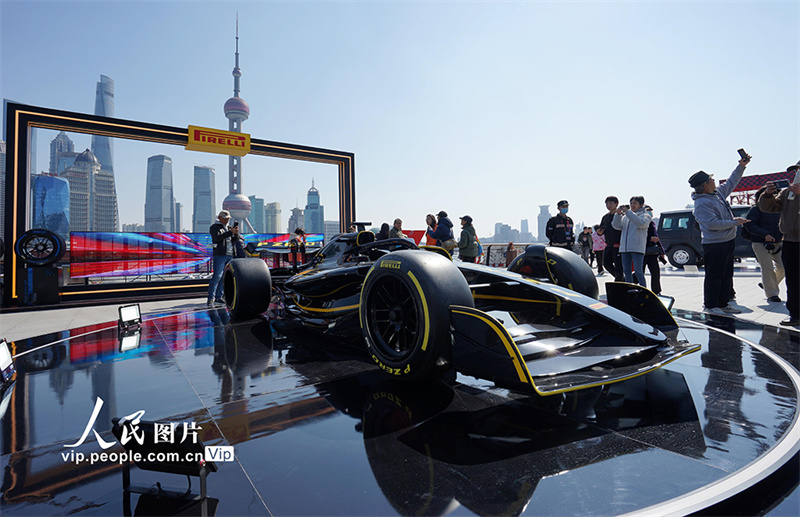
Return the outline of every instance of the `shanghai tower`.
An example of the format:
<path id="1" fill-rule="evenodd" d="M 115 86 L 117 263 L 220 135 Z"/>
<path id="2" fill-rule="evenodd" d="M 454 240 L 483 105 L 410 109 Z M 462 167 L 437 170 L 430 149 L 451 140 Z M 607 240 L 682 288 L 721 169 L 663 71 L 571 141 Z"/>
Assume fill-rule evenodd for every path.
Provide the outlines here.
<path id="1" fill-rule="evenodd" d="M 95 108 L 93 114 L 106 117 L 114 117 L 114 80 L 106 76 L 101 75 L 96 87 Z M 105 136 L 93 135 L 91 141 L 91 151 L 101 164 L 101 169 L 108 171 L 113 175 L 113 142 L 111 138 Z"/>
<path id="2" fill-rule="evenodd" d="M 118 231 L 119 216 L 117 194 L 115 184 L 113 161 L 113 140 L 107 136 L 92 135 L 91 144 L 91 151 L 100 164 L 100 169 L 106 180 L 112 212 L 104 222 L 107 226 L 108 231 Z M 109 77 L 101 75 L 96 87 L 95 106 L 94 114 L 106 117 L 114 117 L 114 81 Z"/>

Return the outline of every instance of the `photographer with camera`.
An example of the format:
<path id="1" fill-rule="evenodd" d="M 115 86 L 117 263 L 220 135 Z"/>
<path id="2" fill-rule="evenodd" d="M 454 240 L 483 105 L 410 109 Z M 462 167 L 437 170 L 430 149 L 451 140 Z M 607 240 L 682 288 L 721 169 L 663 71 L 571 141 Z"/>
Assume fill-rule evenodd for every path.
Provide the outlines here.
<path id="1" fill-rule="evenodd" d="M 779 285 L 785 276 L 784 267 L 781 259 L 782 239 L 782 234 L 779 228 L 780 214 L 763 212 L 758 206 L 758 201 L 767 188 L 763 186 L 756 193 L 753 207 L 749 210 L 746 216 L 750 221 L 743 226 L 743 236 L 749 233 L 752 247 L 761 269 L 762 287 L 769 302 L 780 303 L 779 290 Z"/>
<path id="2" fill-rule="evenodd" d="M 704 311 L 714 314 L 735 314 L 743 312 L 729 303 L 733 296 L 732 289 L 733 282 L 735 239 L 737 234 L 736 227 L 749 221 L 745 218 L 734 216 L 727 199 L 741 180 L 745 169 L 751 158 L 744 150 L 739 149 L 740 159 L 738 165 L 731 174 L 726 182 L 718 187 L 713 176 L 701 170 L 692 175 L 688 180 L 695 193 L 691 193 L 695 204 L 693 214 L 700 227 L 705 267 L 704 290 Z"/>
<path id="3" fill-rule="evenodd" d="M 225 304 L 222 298 L 223 290 L 223 284 L 221 281 L 225 266 L 234 257 L 235 249 L 233 244 L 233 240 L 239 240 L 239 228 L 236 222 L 232 228 L 227 225 L 231 218 L 230 213 L 226 210 L 222 210 L 218 215 L 218 221 L 211 225 L 209 230 L 212 240 L 213 246 L 212 259 L 213 275 L 209 283 L 207 306 L 212 308 L 214 304 Z"/>
<path id="4" fill-rule="evenodd" d="M 780 322 L 783 326 L 800 326 L 800 168 L 800 164 L 788 167 L 786 172 L 795 172 L 795 179 L 791 185 L 779 192 L 774 182 L 768 182 L 765 191 L 758 200 L 758 207 L 763 211 L 769 213 L 780 213 L 779 229 L 783 234 L 782 260 L 784 267 L 787 292 L 786 306 L 789 313 L 789 318 Z"/>

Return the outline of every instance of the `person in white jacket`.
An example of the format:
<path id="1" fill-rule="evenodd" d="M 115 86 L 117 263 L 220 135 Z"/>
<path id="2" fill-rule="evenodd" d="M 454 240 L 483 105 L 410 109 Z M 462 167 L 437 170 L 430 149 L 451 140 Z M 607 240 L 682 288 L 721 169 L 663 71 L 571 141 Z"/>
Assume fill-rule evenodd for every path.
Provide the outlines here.
<path id="1" fill-rule="evenodd" d="M 630 200 L 630 205 L 621 205 L 615 214 L 611 225 L 621 232 L 619 252 L 621 256 L 625 282 L 633 283 L 632 266 L 640 286 L 646 287 L 646 283 L 644 271 L 644 259 L 647 240 L 648 227 L 652 218 L 652 213 L 644 208 L 644 196 L 633 196 Z"/>

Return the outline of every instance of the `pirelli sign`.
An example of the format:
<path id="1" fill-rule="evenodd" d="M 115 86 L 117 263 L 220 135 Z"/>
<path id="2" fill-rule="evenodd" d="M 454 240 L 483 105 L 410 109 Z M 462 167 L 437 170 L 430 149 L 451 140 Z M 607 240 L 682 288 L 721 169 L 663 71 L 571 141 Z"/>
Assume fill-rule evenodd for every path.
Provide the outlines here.
<path id="1" fill-rule="evenodd" d="M 219 130 L 189 125 L 188 130 L 188 141 L 186 147 L 187 150 L 206 152 L 237 156 L 244 156 L 250 152 L 251 140 L 249 134 Z"/>

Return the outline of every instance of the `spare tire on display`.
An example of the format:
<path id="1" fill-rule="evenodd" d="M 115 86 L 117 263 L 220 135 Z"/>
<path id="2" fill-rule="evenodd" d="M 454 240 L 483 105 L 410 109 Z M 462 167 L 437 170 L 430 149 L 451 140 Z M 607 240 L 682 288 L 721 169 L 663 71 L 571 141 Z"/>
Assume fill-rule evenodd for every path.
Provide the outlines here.
<path id="1" fill-rule="evenodd" d="M 14 251 L 26 266 L 46 266 L 51 265 L 57 262 L 64 256 L 66 249 L 66 244 L 64 240 L 60 235 L 45 229 L 32 229 L 23 233 L 17 240 L 14 246 Z"/>
<path id="2" fill-rule="evenodd" d="M 265 261 L 257 258 L 240 258 L 231 260 L 226 266 L 223 275 L 223 290 L 225 302 L 232 319 L 238 321 L 254 318 L 267 311 L 269 307 L 272 291 L 270 271 Z"/>
<path id="3" fill-rule="evenodd" d="M 474 307 L 473 297 L 467 282 L 457 267 L 449 260 L 438 254 L 420 251 L 404 250 L 384 255 L 371 268 L 362 287 L 359 309 L 359 319 L 369 355 L 386 372 L 398 378 L 417 379 L 433 376 L 435 367 L 440 358 L 446 358 L 450 351 L 451 341 L 449 309 L 451 305 Z"/>

